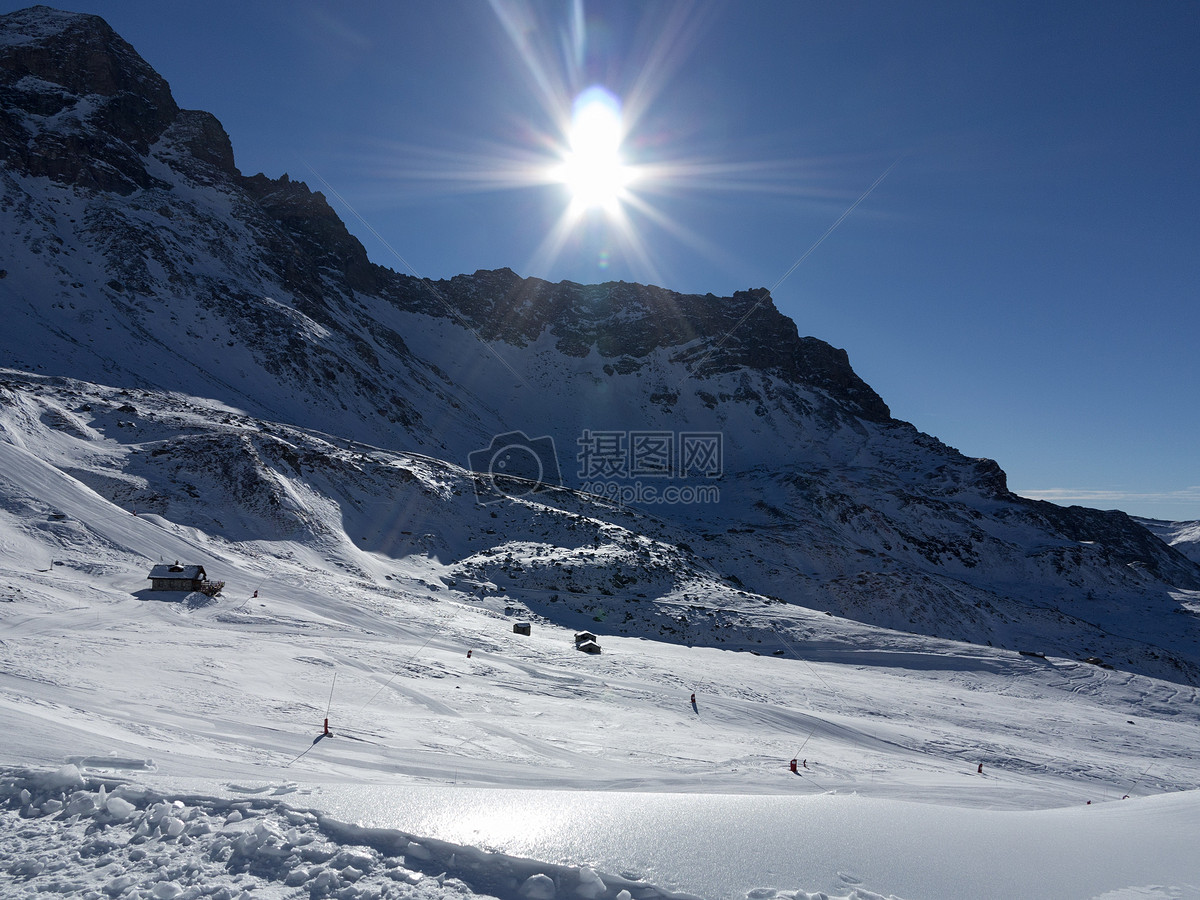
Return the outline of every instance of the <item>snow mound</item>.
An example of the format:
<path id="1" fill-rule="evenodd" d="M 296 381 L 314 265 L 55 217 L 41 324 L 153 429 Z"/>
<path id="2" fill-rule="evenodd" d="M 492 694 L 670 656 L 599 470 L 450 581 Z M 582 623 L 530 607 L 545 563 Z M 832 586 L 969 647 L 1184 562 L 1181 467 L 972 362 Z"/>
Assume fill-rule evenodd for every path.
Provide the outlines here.
<path id="1" fill-rule="evenodd" d="M 0 867 L 10 878 L 7 888 L 25 895 L 52 893 L 97 898 L 135 897 L 159 900 L 191 900 L 202 896 L 224 900 L 262 896 L 336 897 L 340 900 L 395 898 L 434 900 L 480 896 L 516 900 L 695 900 L 690 896 L 586 868 L 537 862 L 389 830 L 344 824 L 318 813 L 264 798 L 235 799 L 189 796 L 172 798 L 138 785 L 86 779 L 75 764 L 68 764 L 51 773 L 9 769 L 0 774 Z"/>

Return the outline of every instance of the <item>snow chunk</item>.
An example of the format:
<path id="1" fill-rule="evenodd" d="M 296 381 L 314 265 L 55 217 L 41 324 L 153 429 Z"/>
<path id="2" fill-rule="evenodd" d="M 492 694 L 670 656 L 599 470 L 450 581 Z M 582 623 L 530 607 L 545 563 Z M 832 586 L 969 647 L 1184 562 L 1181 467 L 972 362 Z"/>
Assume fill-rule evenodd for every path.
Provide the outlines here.
<path id="1" fill-rule="evenodd" d="M 603 881 L 595 871 L 587 866 L 579 869 L 579 883 L 575 891 L 577 895 L 588 900 L 595 900 L 606 892 L 606 887 Z"/>
<path id="2" fill-rule="evenodd" d="M 115 897 L 120 895 L 130 887 L 137 883 L 137 879 L 133 876 L 128 874 L 123 874 L 114 878 L 104 886 L 103 891 L 111 896 Z"/>
<path id="3" fill-rule="evenodd" d="M 407 845 L 405 851 L 405 855 L 421 860 L 427 860 L 431 859 L 432 855 L 428 849 L 416 842 L 410 841 Z"/>
<path id="4" fill-rule="evenodd" d="M 137 807 L 133 804 L 119 796 L 108 796 L 105 806 L 108 813 L 115 821 L 122 822 L 127 819 L 136 811 Z"/>
<path id="5" fill-rule="evenodd" d="M 79 815 L 89 816 L 94 814 L 96 810 L 96 802 L 94 796 L 85 792 L 78 792 L 72 796 L 66 807 L 66 815 L 70 816 Z"/>
<path id="6" fill-rule="evenodd" d="M 363 873 L 371 871 L 374 866 L 374 859 L 371 854 L 357 848 L 349 848 L 340 852 L 329 862 L 329 866 L 334 869 L 342 870 L 344 876 L 346 868 L 354 868 Z"/>
<path id="7" fill-rule="evenodd" d="M 20 877 L 31 877 L 40 874 L 44 868 L 44 863 L 38 859 L 22 859 L 14 863 L 9 870 L 12 875 Z"/>
<path id="8" fill-rule="evenodd" d="M 45 777 L 43 781 L 43 786 L 50 789 L 69 790 L 77 790 L 83 788 L 85 784 L 79 768 L 73 764 L 65 764 L 54 773 Z"/>
<path id="9" fill-rule="evenodd" d="M 535 874 L 526 879 L 519 889 L 520 895 L 527 900 L 554 900 L 556 892 L 555 885 L 552 879 L 544 874 Z"/>
<path id="10" fill-rule="evenodd" d="M 342 887 L 342 883 L 341 879 L 337 873 L 327 869 L 321 871 L 319 875 L 310 883 L 309 887 L 310 893 L 314 896 L 319 896 L 322 894 L 332 893 Z"/>

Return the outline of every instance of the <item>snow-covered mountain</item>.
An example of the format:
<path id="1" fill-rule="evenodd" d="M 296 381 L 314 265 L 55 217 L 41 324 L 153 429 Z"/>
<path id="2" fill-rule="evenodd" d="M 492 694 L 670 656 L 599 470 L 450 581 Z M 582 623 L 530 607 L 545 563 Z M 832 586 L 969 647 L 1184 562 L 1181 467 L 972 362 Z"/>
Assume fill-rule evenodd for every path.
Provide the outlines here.
<path id="1" fill-rule="evenodd" d="M 837 349 L 799 332 L 760 289 L 717 299 L 633 284 L 552 284 L 501 270 L 428 283 L 373 265 L 322 196 L 299 182 L 238 173 L 227 135 L 210 114 L 178 109 L 164 80 L 99 18 L 37 7 L 0 17 L 0 684 L 0 896 L 407 898 L 411 900 L 807 900 L 818 897 L 1197 896 L 1200 569 L 1190 527 L 1020 499 L 994 461 L 970 459 L 897 419 Z M 173 560 L 202 565 L 221 593 L 149 590 L 149 571 Z M 602 653 L 579 653 L 581 629 L 597 633 Z"/>
<path id="2" fill-rule="evenodd" d="M 1191 682 L 1200 681 L 1199 626 L 1179 592 L 1200 589 L 1200 567 L 1123 514 L 1029 501 L 1011 494 L 995 461 L 968 458 L 892 416 L 883 400 L 854 373 L 844 352 L 798 332 L 762 289 L 718 299 L 632 284 L 552 284 L 499 269 L 431 283 L 374 265 L 322 196 L 290 178 L 240 174 L 227 135 L 211 114 L 178 109 L 164 80 L 100 19 L 37 7 L 0 18 L 0 154 L 3 191 L 0 359 L 7 365 L 5 439 L 18 447 L 31 428 L 63 429 L 61 467 L 111 500 L 237 541 L 303 528 L 308 506 L 343 505 L 344 478 L 370 456 L 347 441 L 383 448 L 435 472 L 441 494 L 390 461 L 360 475 L 403 510 L 394 530 L 428 535 L 468 575 L 532 598 L 542 592 L 619 597 L 621 614 L 631 623 L 686 571 L 714 585 L 891 628 L 1018 649 L 1031 647 Z M 625 533 L 622 553 L 599 553 L 544 538 L 541 502 L 589 511 L 588 539 L 599 545 L 602 525 Z M 359 535 L 348 508 L 344 534 L 308 534 L 313 549 L 341 545 L 391 554 L 412 552 L 406 543 Z M 539 485 L 584 488 L 630 502 L 624 508 L 510 479 L 514 473 Z M 204 497 L 231 495 L 242 512 L 235 522 L 207 515 Z M 219 417 L 183 423 L 172 409 L 223 404 Z M 491 475 L 480 490 L 498 487 L 479 508 L 468 465 Z M 697 605 L 711 617 L 730 604 L 715 594 Z M 482 529 L 491 515 L 504 517 L 504 528 Z M 632 548 L 654 534 L 654 550 Z"/>
<path id="3" fill-rule="evenodd" d="M 1193 561 L 1200 563 L 1200 521 L 1192 521 L 1176 522 L 1135 517 L 1136 521 Z"/>

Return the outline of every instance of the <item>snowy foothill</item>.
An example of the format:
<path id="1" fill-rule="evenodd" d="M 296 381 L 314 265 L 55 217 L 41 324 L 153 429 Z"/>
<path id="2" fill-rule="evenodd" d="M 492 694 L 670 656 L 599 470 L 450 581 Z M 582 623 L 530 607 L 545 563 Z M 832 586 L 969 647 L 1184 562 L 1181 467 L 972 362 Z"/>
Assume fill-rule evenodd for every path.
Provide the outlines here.
<path id="1" fill-rule="evenodd" d="M 1057 656 L 972 645 L 873 627 L 707 581 L 653 524 L 567 494 L 479 507 L 467 472 L 423 457 L 345 449 L 201 400 L 145 394 L 124 398 L 78 383 L 9 395 L 0 447 L 0 712 L 3 797 L 0 894 L 67 893 L 99 897 L 252 896 L 424 897 L 477 894 L 524 900 L 647 898 L 675 893 L 707 898 L 905 897 L 1196 897 L 1200 767 L 1193 753 L 1200 714 L 1194 687 Z M 179 558 L 227 584 L 220 595 L 149 590 L 150 567 Z M 605 606 L 573 606 L 518 574 L 560 568 Z M 234 466 L 243 493 L 231 498 L 209 488 L 185 454 L 153 454 L 163 447 L 196 447 L 198 466 Z M 601 592 L 613 559 L 659 592 L 634 604 Z M 114 500 L 168 492 L 170 516 Z M 305 459 L 303 472 L 267 463 L 274 446 Z M 602 653 L 579 653 L 574 636 L 583 628 L 596 634 Z M 619 631 L 612 609 L 638 611 Z M 396 517 L 428 526 L 395 530 Z M 138 414 L 115 412 L 132 398 Z"/>
<path id="2" fill-rule="evenodd" d="M 1200 521 L 1176 522 L 1142 518 L 1136 518 L 1138 522 L 1194 561 L 1200 561 Z"/>

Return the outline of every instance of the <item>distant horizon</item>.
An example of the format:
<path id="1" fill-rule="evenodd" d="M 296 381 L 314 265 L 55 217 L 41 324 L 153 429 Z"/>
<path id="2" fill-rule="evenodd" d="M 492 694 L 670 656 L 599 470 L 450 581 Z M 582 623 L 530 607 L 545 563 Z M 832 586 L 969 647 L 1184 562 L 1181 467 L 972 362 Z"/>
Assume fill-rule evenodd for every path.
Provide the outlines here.
<path id="1" fill-rule="evenodd" d="M 855 370 L 901 418 L 966 454 L 996 459 L 1019 495 L 1170 521 L 1200 521 L 1200 353 L 1196 285 L 1200 283 L 1200 102 L 1192 88 L 1200 44 L 1200 4 L 1156 5 L 1106 0 L 1075 9 L 1015 2 L 976 8 L 935 0 L 913 6 L 682 5 L 554 4 L 500 0 L 404 6 L 370 3 L 333 10 L 315 2 L 164 6 L 150 0 L 93 0 L 71 8 L 100 15 L 167 80 L 180 107 L 210 110 L 229 132 L 239 170 L 302 181 L 323 193 L 375 263 L 437 279 L 502 267 L 550 281 L 655 283 L 684 293 L 718 294 L 765 286 L 799 331 L 845 349 Z M 575 100 L 598 85 L 623 128 L 619 148 L 583 157 L 607 169 L 611 183 L 600 192 L 558 172 L 581 133 Z M 2 13 L 31 5 L 1 2 Z"/>

